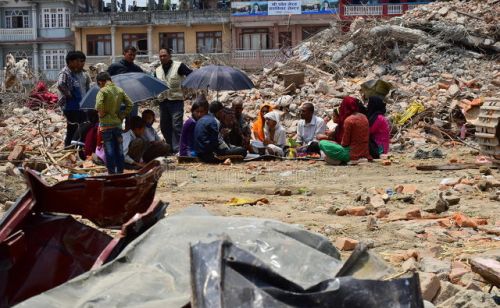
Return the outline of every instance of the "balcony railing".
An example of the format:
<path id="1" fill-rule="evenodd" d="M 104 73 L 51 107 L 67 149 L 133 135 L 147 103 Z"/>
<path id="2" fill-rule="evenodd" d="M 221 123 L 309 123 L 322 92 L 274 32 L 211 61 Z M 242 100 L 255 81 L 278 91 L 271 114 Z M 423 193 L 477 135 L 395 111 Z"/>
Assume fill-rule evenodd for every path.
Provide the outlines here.
<path id="1" fill-rule="evenodd" d="M 149 24 L 174 25 L 209 24 L 228 23 L 230 19 L 230 12 L 227 10 L 189 10 L 185 11 L 147 11 L 139 12 L 91 13 L 82 13 L 74 14 L 72 20 L 73 26 L 77 27 L 96 26 L 104 26 L 113 24 L 120 25 Z"/>
<path id="2" fill-rule="evenodd" d="M 346 5 L 345 8 L 345 15 L 348 16 L 377 16 L 382 15 L 383 11 L 383 5 Z"/>
<path id="3" fill-rule="evenodd" d="M 353 18 L 359 16 L 373 17 L 382 16 L 389 16 L 401 15 L 405 13 L 406 11 L 411 10 L 419 6 L 423 5 L 428 3 L 402 3 L 398 4 L 391 4 L 369 5 L 348 5 L 341 4 L 341 17 Z"/>
<path id="4" fill-rule="evenodd" d="M 403 6 L 400 4 L 391 4 L 387 5 L 387 13 L 390 15 L 398 15 L 403 14 Z"/>
<path id="5" fill-rule="evenodd" d="M 19 41 L 26 41 L 33 40 L 35 37 L 33 28 L 23 28 L 9 29 L 4 28 L 0 29 L 0 42 Z"/>
<path id="6" fill-rule="evenodd" d="M 227 64 L 249 69 L 259 67 L 266 66 L 277 61 L 284 61 L 286 57 L 282 51 L 278 49 L 270 49 L 266 50 L 235 50 L 230 53 L 211 53 L 206 55 L 220 63 Z M 86 63 L 87 65 L 91 65 L 99 63 L 111 64 L 111 56 L 87 56 Z M 173 58 L 182 62 L 189 63 L 200 56 L 199 54 L 174 54 Z M 146 63 L 150 60 L 146 55 L 136 56 L 136 60 L 142 62 Z M 115 61 L 121 60 L 122 56 L 115 56 Z M 154 54 L 151 60 L 158 59 L 158 55 Z"/>

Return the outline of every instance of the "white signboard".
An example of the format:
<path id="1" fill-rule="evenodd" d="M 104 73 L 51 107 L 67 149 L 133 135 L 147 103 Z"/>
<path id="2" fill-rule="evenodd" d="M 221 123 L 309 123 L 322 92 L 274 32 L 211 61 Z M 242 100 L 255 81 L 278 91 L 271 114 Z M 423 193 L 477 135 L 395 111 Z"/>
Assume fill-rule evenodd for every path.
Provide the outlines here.
<path id="1" fill-rule="evenodd" d="M 293 1 L 268 1 L 268 15 L 290 15 L 301 14 L 301 1 L 291 0 Z"/>

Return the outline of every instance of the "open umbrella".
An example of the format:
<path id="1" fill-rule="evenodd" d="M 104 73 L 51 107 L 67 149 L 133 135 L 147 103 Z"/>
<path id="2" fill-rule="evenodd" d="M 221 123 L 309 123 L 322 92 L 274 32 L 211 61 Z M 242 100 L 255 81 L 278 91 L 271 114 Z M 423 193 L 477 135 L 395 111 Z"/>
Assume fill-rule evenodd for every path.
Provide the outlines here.
<path id="1" fill-rule="evenodd" d="M 199 89 L 208 89 L 217 91 L 226 90 L 241 90 L 254 88 L 254 84 L 247 75 L 243 72 L 234 68 L 226 66 L 208 65 L 197 70 L 192 73 L 183 81 L 182 86 L 186 88 Z"/>
<path id="2" fill-rule="evenodd" d="M 124 90 L 133 102 L 139 102 L 154 97 L 168 89 L 165 83 L 145 73 L 126 73 L 112 76 L 113 83 Z M 96 96 L 100 88 L 95 84 L 86 94 L 80 102 L 80 107 L 83 109 L 95 109 Z"/>

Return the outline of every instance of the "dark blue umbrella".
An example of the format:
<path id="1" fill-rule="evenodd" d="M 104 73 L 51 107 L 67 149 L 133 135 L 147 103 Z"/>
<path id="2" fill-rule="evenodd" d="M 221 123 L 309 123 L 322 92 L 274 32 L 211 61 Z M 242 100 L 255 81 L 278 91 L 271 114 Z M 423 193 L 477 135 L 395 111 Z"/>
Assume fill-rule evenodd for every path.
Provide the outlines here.
<path id="1" fill-rule="evenodd" d="M 147 74 L 134 72 L 136 73 L 128 73 L 112 76 L 113 83 L 124 90 L 133 102 L 137 102 L 152 98 L 168 89 L 165 83 L 156 78 Z M 100 88 L 95 84 L 86 94 L 80 102 L 80 107 L 83 109 L 95 109 L 96 96 Z"/>
<path id="2" fill-rule="evenodd" d="M 217 91 L 226 90 L 241 90 L 254 88 L 254 84 L 247 75 L 243 72 L 234 68 L 226 66 L 210 65 L 201 68 L 193 72 L 183 81 L 182 86 L 186 88 L 199 89 L 208 89 Z"/>

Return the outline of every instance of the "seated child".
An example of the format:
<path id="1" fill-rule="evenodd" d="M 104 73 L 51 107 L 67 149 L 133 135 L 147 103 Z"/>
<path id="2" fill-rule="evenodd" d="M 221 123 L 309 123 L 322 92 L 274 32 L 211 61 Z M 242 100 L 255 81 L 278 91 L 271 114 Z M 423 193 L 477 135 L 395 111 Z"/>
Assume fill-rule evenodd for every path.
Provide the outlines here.
<path id="1" fill-rule="evenodd" d="M 191 117 L 188 118 L 183 125 L 182 131 L 181 131 L 179 156 L 197 156 L 193 146 L 194 140 L 194 132 L 197 121 L 201 118 L 208 113 L 209 104 L 205 97 L 206 96 L 198 96 L 191 106 Z"/>
<path id="2" fill-rule="evenodd" d="M 140 116 L 133 116 L 130 121 L 130 130 L 122 134 L 123 142 L 123 151 L 127 168 L 136 169 L 142 167 L 147 163 L 158 157 L 166 156 L 168 153 L 168 148 L 164 146 L 148 142 L 143 139 L 146 125 L 145 121 Z"/>

